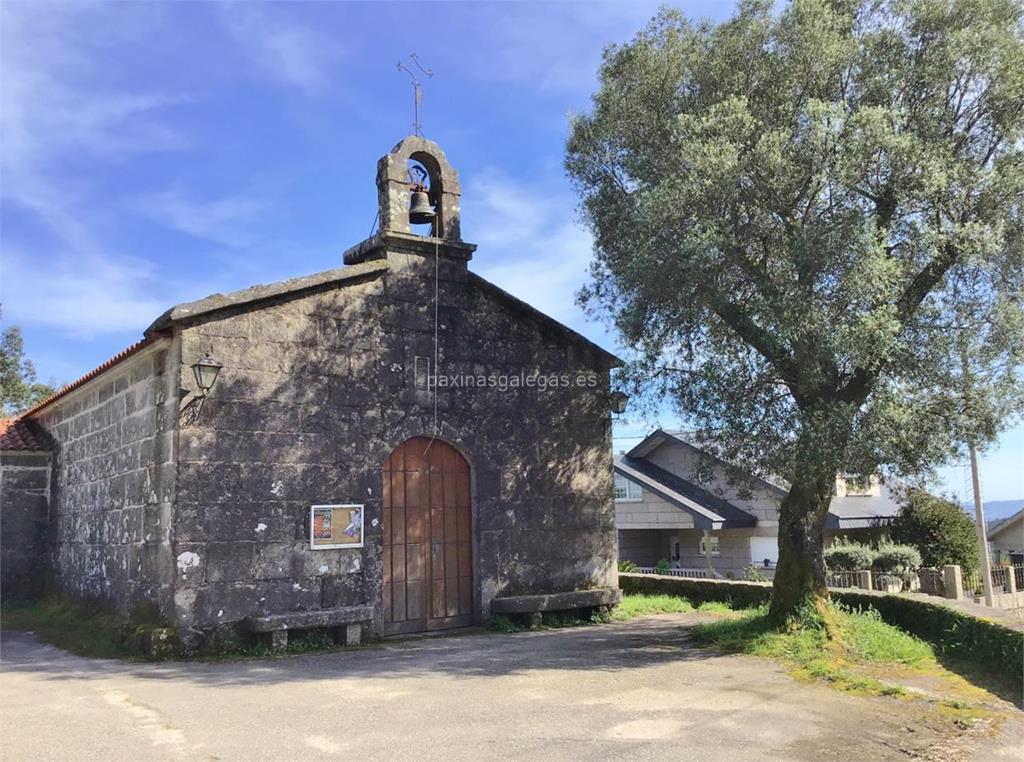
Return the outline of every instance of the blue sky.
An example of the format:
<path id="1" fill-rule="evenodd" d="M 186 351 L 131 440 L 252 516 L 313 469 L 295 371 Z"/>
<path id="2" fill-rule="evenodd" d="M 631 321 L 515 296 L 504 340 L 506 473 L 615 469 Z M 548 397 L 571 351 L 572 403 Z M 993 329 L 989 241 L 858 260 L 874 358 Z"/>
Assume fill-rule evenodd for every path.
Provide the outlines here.
<path id="1" fill-rule="evenodd" d="M 615 341 L 576 309 L 572 295 L 585 280 L 591 240 L 575 223 L 575 202 L 560 166 L 569 112 L 586 110 L 603 46 L 629 38 L 656 11 L 656 3 L 87 3 L 4 2 L 0 7 L 2 168 L 2 297 L 5 323 L 19 324 L 42 380 L 71 381 L 135 340 L 153 319 L 173 303 L 339 266 L 341 251 L 368 235 L 376 208 L 375 161 L 408 132 L 412 118 L 409 79 L 394 67 L 413 50 L 437 75 L 426 83 L 422 117 L 424 133 L 439 142 L 463 178 L 463 237 L 480 245 L 472 269 L 612 349 Z M 1024 427 L 1017 427 L 983 459 L 986 499 L 1023 498 Z M 665 421 L 624 420 L 615 431 L 622 447 L 654 425 Z M 683 2 L 691 16 L 725 17 L 731 5 L 717 2 Z M 948 468 L 941 487 L 963 494 L 963 473 Z"/>

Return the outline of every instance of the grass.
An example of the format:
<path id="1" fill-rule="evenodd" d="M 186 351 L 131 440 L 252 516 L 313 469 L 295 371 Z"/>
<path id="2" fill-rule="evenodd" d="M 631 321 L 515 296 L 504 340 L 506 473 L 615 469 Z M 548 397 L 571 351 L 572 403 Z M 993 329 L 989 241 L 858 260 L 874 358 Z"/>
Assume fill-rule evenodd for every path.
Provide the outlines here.
<path id="1" fill-rule="evenodd" d="M 113 614 L 98 608 L 57 599 L 49 599 L 41 601 L 4 603 L 0 615 L 0 626 L 4 630 L 33 630 L 42 641 L 79 655 L 97 658 L 112 658 L 129 659 L 137 656 L 117 634 L 124 622 Z"/>
<path id="2" fill-rule="evenodd" d="M 659 614 L 691 612 L 695 607 L 685 598 L 667 595 L 653 595 L 637 594 L 635 595 L 624 595 L 620 603 L 613 611 L 611 617 L 612 621 L 627 621 L 638 617 Z"/>
<path id="3" fill-rule="evenodd" d="M 888 624 L 873 610 L 859 611 L 833 606 L 828 617 L 828 632 L 824 624 L 794 624 L 787 628 L 777 628 L 768 619 L 766 606 L 745 610 L 736 617 L 696 625 L 692 633 L 697 644 L 715 647 L 723 651 L 783 660 L 794 676 L 826 682 L 842 690 L 865 695 L 905 695 L 909 692 L 902 682 L 929 682 L 944 693 L 951 692 L 966 697 L 950 699 L 954 705 L 962 701 L 965 708 L 987 698 L 987 693 L 943 669 L 929 644 Z"/>

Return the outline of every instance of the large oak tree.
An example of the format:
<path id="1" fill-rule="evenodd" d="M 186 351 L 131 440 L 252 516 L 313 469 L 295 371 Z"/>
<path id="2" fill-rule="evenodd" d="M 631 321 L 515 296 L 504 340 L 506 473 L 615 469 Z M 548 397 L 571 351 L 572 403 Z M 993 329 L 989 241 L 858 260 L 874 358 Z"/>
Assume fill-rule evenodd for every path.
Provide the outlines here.
<path id="1" fill-rule="evenodd" d="M 990 442 L 1004 424 L 1022 385 L 1022 199 L 1024 195 L 1024 41 L 1021 4 L 1012 0 L 796 0 L 779 11 L 769 2 L 745 2 L 725 24 L 691 23 L 676 11 L 664 10 L 632 42 L 607 49 L 591 112 L 574 119 L 565 161 L 596 243 L 591 282 L 580 297 L 592 310 L 610 317 L 635 356 L 624 377 L 638 389 L 670 399 L 722 456 L 790 483 L 782 505 L 772 615 L 786 618 L 826 600 L 822 534 L 836 473 L 874 469 L 917 474 L 950 457 L 964 441 Z"/>

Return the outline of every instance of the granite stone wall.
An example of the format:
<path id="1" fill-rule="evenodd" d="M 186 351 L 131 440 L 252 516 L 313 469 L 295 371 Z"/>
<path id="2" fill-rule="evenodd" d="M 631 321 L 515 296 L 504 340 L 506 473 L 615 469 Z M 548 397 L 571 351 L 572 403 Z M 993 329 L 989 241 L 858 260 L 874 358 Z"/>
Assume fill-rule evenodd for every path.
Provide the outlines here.
<path id="1" fill-rule="evenodd" d="M 174 566 L 170 554 L 170 532 L 174 494 L 174 444 L 177 410 L 177 342 L 163 338 L 33 416 L 47 429 L 55 444 L 51 487 L 50 558 L 58 582 L 69 595 L 104 602 L 126 612 L 141 604 L 155 604 L 166 614 L 170 614 Z"/>
<path id="2" fill-rule="evenodd" d="M 205 628 L 263 614 L 368 603 L 377 607 L 377 630 L 381 619 L 381 467 L 391 450 L 409 437 L 436 433 L 464 454 L 472 467 L 475 609 L 484 618 L 494 596 L 564 591 L 614 585 L 617 548 L 613 506 L 607 359 L 469 273 L 463 263 L 442 258 L 436 271 L 433 257 L 390 253 L 386 273 L 246 309 L 234 307 L 181 328 L 180 386 L 194 387 L 188 365 L 207 350 L 225 365 L 196 422 L 180 429 L 174 540 L 176 617 L 183 625 Z M 308 550 L 308 511 L 311 503 L 365 502 L 366 545 L 363 549 Z M 574 376 L 594 372 L 591 384 L 509 389 L 510 380 L 534 373 Z M 506 383 L 427 387 L 425 368 L 433 370 L 436 357 L 443 376 L 506 377 Z M 438 343 L 435 354 L 435 286 Z"/>
<path id="3" fill-rule="evenodd" d="M 0 592 L 4 599 L 33 597 L 40 594 L 44 580 L 50 481 L 50 452 L 23 452 L 5 451 L 0 454 L 0 572 Z"/>

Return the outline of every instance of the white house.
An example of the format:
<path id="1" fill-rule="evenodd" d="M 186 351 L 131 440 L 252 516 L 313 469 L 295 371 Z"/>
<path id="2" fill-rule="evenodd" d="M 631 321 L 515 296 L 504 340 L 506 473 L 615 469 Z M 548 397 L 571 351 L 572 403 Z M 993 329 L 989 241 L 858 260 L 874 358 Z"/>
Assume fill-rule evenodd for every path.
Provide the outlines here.
<path id="1" fill-rule="evenodd" d="M 751 564 L 770 571 L 778 560 L 778 507 L 786 492 L 784 486 L 751 476 L 741 484 L 731 484 L 727 474 L 727 464 L 711 456 L 689 441 L 685 432 L 658 430 L 647 436 L 640 444 L 614 458 L 616 522 L 620 557 L 642 567 L 653 566 L 663 559 L 680 568 L 714 569 L 718 574 L 740 576 Z M 845 536 L 862 541 L 879 539 L 899 509 L 895 491 L 876 476 L 858 482 L 839 476 L 827 519 L 827 537 Z"/>

